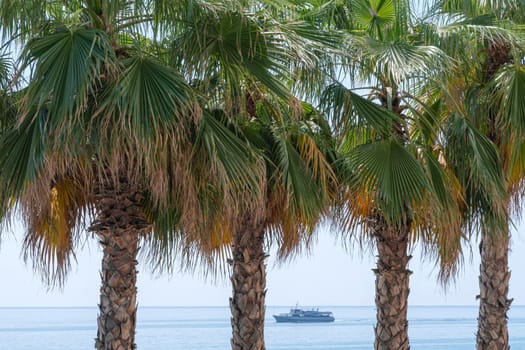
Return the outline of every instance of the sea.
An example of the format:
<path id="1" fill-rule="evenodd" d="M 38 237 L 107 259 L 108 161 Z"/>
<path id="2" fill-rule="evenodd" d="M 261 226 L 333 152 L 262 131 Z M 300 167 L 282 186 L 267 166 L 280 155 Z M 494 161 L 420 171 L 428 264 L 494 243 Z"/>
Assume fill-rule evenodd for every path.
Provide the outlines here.
<path id="1" fill-rule="evenodd" d="M 0 350 L 93 350 L 96 331 L 97 308 L 0 308 Z M 225 307 L 139 307 L 137 325 L 136 343 L 138 350 L 229 350 L 231 330 L 229 309 Z M 375 321 L 375 307 L 319 306 L 320 310 L 333 311 L 336 322 L 325 324 L 296 324 L 276 323 L 271 316 L 276 313 L 287 312 L 289 308 L 268 306 L 266 313 L 265 336 L 267 350 L 312 350 L 373 349 L 373 328 Z M 475 342 L 477 306 L 411 306 L 409 313 L 409 333 L 412 350 L 454 350 L 475 349 Z M 513 350 L 525 349 L 525 306 L 513 306 L 509 314 L 509 329 L 511 346 Z"/>

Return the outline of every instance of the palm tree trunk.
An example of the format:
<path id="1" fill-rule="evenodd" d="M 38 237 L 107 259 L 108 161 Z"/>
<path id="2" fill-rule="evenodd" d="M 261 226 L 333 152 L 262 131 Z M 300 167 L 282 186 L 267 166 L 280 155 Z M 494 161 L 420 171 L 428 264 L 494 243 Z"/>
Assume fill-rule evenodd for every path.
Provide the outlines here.
<path id="1" fill-rule="evenodd" d="M 134 342 L 135 336 L 137 303 L 136 299 L 137 295 L 136 281 L 137 271 L 136 267 L 139 248 L 138 242 L 140 236 L 149 226 L 140 205 L 142 198 L 139 192 L 128 185 L 121 184 L 118 191 L 107 185 L 102 187 L 97 195 L 97 203 L 98 215 L 90 229 L 96 233 L 103 248 L 103 255 L 101 271 L 101 281 L 97 337 L 95 345 L 96 350 L 131 350 L 137 348 Z"/>
<path id="2" fill-rule="evenodd" d="M 507 314 L 512 300 L 508 298 L 508 293 L 510 276 L 510 272 L 508 268 L 508 256 L 509 238 L 508 231 L 504 234 L 496 236 L 485 233 L 480 244 L 481 257 L 479 282 L 480 288 L 480 293 L 479 297 L 480 301 L 478 321 L 477 344 L 477 350 L 510 350 L 507 323 Z"/>
<path id="3" fill-rule="evenodd" d="M 376 275 L 375 289 L 376 293 L 375 299 L 377 323 L 375 329 L 375 337 L 374 350 L 406 350 L 410 349 L 408 333 L 407 307 L 409 291 L 409 278 L 411 271 L 407 269 L 408 263 L 411 258 L 407 253 L 409 229 L 410 225 L 403 226 L 398 230 L 391 228 L 382 220 L 378 220 L 374 231 L 378 251 L 377 260 L 377 267 L 374 271 Z"/>
<path id="4" fill-rule="evenodd" d="M 264 219 L 246 214 L 234 230 L 232 249 L 232 274 L 231 278 L 233 294 L 230 300 L 232 332 L 231 346 L 233 350 L 265 350 L 264 337 L 265 303 L 266 285 L 266 271 L 264 245 Z"/>

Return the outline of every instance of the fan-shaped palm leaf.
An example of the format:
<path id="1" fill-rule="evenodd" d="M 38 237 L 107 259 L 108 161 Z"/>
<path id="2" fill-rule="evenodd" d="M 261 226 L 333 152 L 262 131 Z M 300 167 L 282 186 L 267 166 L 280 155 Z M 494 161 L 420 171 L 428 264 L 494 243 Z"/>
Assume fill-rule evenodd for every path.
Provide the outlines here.
<path id="1" fill-rule="evenodd" d="M 395 19 L 396 13 L 395 15 L 394 1 L 390 0 L 373 0 L 371 1 L 355 0 L 351 2 L 353 11 L 353 14 L 359 23 L 369 31 L 373 32 L 377 30 L 381 31 L 381 29 L 393 23 Z"/>
<path id="2" fill-rule="evenodd" d="M 388 222 L 396 225 L 408 219 L 404 213 L 416 203 L 423 199 L 425 189 L 428 185 L 424 170 L 419 161 L 395 140 L 383 140 L 356 147 L 348 155 L 349 168 L 354 170 L 355 177 L 358 182 L 354 186 L 374 194 L 377 200 L 375 204 L 381 208 Z"/>
<path id="3" fill-rule="evenodd" d="M 77 120 L 88 107 L 88 95 L 92 93 L 100 79 L 103 63 L 108 69 L 112 65 L 114 57 L 111 53 L 111 47 L 104 33 L 97 30 L 80 28 L 72 29 L 57 27 L 51 34 L 31 40 L 26 47 L 27 53 L 23 53 L 27 58 L 25 66 L 35 62 L 36 66 L 31 79 L 33 83 L 29 88 L 25 114 L 29 114 L 29 110 L 38 111 L 45 107 L 53 117 L 50 121 L 52 130 L 67 129 L 72 121 Z"/>
<path id="4" fill-rule="evenodd" d="M 174 69 L 163 64 L 155 59 L 144 54 L 138 54 L 122 62 L 124 68 L 114 85 L 109 88 L 107 102 L 101 106 L 101 111 L 98 117 L 101 121 L 96 122 L 97 126 L 104 126 L 116 121 L 122 129 L 123 133 L 129 135 L 138 145 L 145 139 L 161 134 L 163 130 L 173 130 L 175 125 L 183 125 L 181 119 L 183 115 L 191 115 L 193 112 L 196 120 L 199 116 L 199 112 L 196 108 L 193 92 L 183 78 Z"/>

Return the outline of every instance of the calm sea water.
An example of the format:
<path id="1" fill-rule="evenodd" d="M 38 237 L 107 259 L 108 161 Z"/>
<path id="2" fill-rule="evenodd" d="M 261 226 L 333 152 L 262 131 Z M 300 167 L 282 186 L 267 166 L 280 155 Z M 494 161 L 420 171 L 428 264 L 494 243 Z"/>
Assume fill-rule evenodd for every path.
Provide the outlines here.
<path id="1" fill-rule="evenodd" d="M 93 349 L 97 309 L 93 308 L 0 308 L 0 350 L 84 350 Z M 136 342 L 139 350 L 210 350 L 215 349 L 228 350 L 230 336 L 229 309 L 220 307 L 142 307 L 139 310 Z M 373 349 L 373 326 L 375 319 L 374 307 L 320 307 L 321 310 L 329 309 L 335 313 L 336 321 L 330 324 L 278 324 L 273 321 L 271 314 L 289 311 L 283 307 L 268 307 L 265 333 L 267 350 L 322 350 L 345 349 Z M 473 306 L 422 307 L 422 306 L 411 307 L 409 314 L 411 348 L 415 350 L 443 349 L 452 350 L 475 349 L 475 337 L 477 308 Z M 515 306 L 511 309 L 509 324 L 512 350 L 525 349 L 525 306 Z"/>

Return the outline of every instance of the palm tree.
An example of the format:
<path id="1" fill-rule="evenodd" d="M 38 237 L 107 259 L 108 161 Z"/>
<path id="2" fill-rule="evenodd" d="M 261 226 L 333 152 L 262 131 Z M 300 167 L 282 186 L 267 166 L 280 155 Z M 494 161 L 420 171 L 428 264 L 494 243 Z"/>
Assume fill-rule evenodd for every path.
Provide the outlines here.
<path id="1" fill-rule="evenodd" d="M 259 159 L 259 182 L 256 198 L 250 193 L 240 193 L 239 201 L 247 204 L 238 207 L 232 219 L 218 227 L 231 229 L 231 267 L 232 295 L 230 302 L 232 317 L 232 349 L 264 349 L 264 329 L 266 282 L 266 243 L 277 241 L 280 245 L 280 254 L 284 257 L 290 254 L 308 238 L 324 213 L 336 182 L 330 163 L 330 134 L 328 126 L 313 108 L 294 97 L 285 83 L 290 80 L 290 71 L 295 65 L 314 66 L 320 43 L 316 43 L 316 31 L 295 21 L 291 27 L 280 23 L 263 9 L 241 10 L 234 3 L 232 12 L 224 13 L 211 12 L 206 16 L 200 15 L 194 27 L 189 27 L 176 38 L 173 45 L 186 54 L 180 59 L 208 99 L 207 106 L 245 140 Z M 314 38 L 308 42 L 310 51 L 305 49 L 306 37 Z M 291 56 L 300 61 L 290 61 Z"/>
<path id="2" fill-rule="evenodd" d="M 425 105 L 423 97 L 418 98 L 419 87 L 426 81 L 442 74 L 451 63 L 446 54 L 436 47 L 422 45 L 409 1 L 376 1 L 357 0 L 340 2 L 318 8 L 328 17 L 324 22 L 348 33 L 346 50 L 349 54 L 343 60 L 343 69 L 356 84 L 362 84 L 356 89 L 348 88 L 336 80 L 321 97 L 325 109 L 331 116 L 342 141 L 341 148 L 345 158 L 347 192 L 342 199 L 344 203 L 336 215 L 348 233 L 362 232 L 360 239 L 374 242 L 377 248 L 376 295 L 377 323 L 375 327 L 375 349 L 409 349 L 407 310 L 409 287 L 409 244 L 420 240 L 438 256 L 445 276 L 453 272 L 461 253 L 458 208 L 460 202 L 454 187 L 446 185 L 455 178 L 439 161 L 438 125 L 432 118 L 431 106 Z"/>
<path id="3" fill-rule="evenodd" d="M 448 114 L 452 110 L 457 119 L 468 120 L 470 125 L 477 128 L 496 147 L 497 161 L 486 163 L 490 176 L 484 177 L 497 180 L 493 185 L 478 177 L 482 174 L 465 154 L 464 136 L 458 127 L 462 126 L 457 122 L 448 123 L 448 135 L 451 146 L 448 153 L 449 162 L 461 180 L 468 206 L 465 215 L 466 227 L 480 235 L 480 303 L 478 319 L 477 349 L 510 349 L 507 324 L 507 312 L 512 301 L 508 296 L 510 273 L 508 266 L 508 252 L 510 240 L 510 218 L 513 212 L 519 217 L 525 172 L 523 165 L 523 121 L 525 111 L 519 97 L 525 90 L 523 82 L 524 68 L 520 61 L 524 54 L 518 49 L 520 40 L 513 30 L 512 20 L 523 23 L 524 15 L 523 8 L 513 1 L 502 1 L 488 2 L 474 1 L 461 3 L 439 0 L 434 8 L 458 17 L 462 25 L 467 25 L 460 38 L 454 38 L 466 49 L 461 52 L 455 52 L 458 61 L 464 62 L 449 83 L 459 94 L 444 98 L 455 103 L 447 106 Z M 444 38 L 446 44 L 450 38 Z"/>
<path id="4" fill-rule="evenodd" d="M 210 223 L 206 205 L 200 205 L 205 196 L 210 203 L 219 202 L 226 208 L 232 189 L 250 183 L 249 154 L 242 141 L 210 115 L 200 109 L 194 91 L 177 71 L 166 62 L 167 50 L 160 35 L 167 35 L 176 15 L 196 5 L 189 1 L 158 2 L 82 1 L 34 1 L 29 6 L 24 0 L 0 4 L 0 15 L 4 37 L 17 39 L 22 47 L 19 58 L 20 88 L 14 95 L 17 99 L 16 124 L 1 137 L 0 177 L 4 190 L 1 200 L 3 213 L 20 214 L 27 227 L 25 246 L 36 267 L 42 270 L 48 281 L 61 283 L 70 265 L 71 256 L 83 230 L 88 229 L 96 234 L 103 248 L 98 328 L 95 348 L 100 349 L 134 349 L 136 317 L 136 269 L 139 240 L 150 235 L 153 230 L 168 230 L 174 234 L 184 233 L 187 240 L 201 236 Z"/>

